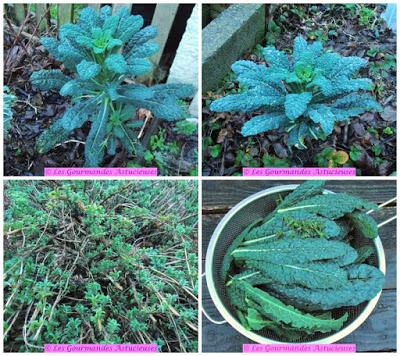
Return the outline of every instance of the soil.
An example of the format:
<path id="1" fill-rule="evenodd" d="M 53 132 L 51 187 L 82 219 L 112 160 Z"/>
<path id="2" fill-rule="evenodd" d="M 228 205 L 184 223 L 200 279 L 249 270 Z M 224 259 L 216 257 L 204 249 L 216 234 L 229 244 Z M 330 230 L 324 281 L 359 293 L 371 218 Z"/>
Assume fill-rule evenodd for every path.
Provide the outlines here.
<path id="1" fill-rule="evenodd" d="M 61 69 L 65 72 L 62 63 L 56 61 L 50 57 L 44 47 L 40 45 L 35 24 L 29 19 L 21 29 L 12 24 L 12 20 L 7 17 L 4 27 L 4 84 L 8 86 L 13 94 L 17 96 L 17 101 L 12 108 L 13 116 L 11 127 L 8 133 L 4 138 L 4 175 L 9 176 L 19 176 L 44 175 L 44 167 L 82 167 L 84 163 L 84 144 L 90 128 L 90 123 L 72 132 L 68 140 L 58 145 L 47 154 L 39 155 L 35 148 L 36 140 L 44 130 L 48 128 L 70 105 L 69 98 L 60 96 L 57 91 L 41 92 L 32 87 L 29 79 L 33 71 L 44 69 Z M 189 136 L 177 135 L 173 130 L 175 124 L 162 122 L 159 127 L 165 130 L 165 142 L 175 142 L 182 149 L 179 156 L 166 156 L 163 164 L 168 166 L 162 169 L 163 174 L 170 175 L 188 175 L 191 169 L 196 166 L 197 134 Z M 119 148 L 115 156 L 105 156 L 102 167 L 126 167 L 133 162 L 141 166 L 155 166 L 155 162 L 147 165 L 142 158 L 130 156 L 125 150 Z M 52 28 L 45 33 L 41 33 L 42 36 L 56 36 L 56 29 Z M 144 136 L 150 136 L 150 131 L 145 129 Z M 151 134 L 157 134 L 157 127 Z"/>
<path id="2" fill-rule="evenodd" d="M 272 5 L 267 20 L 273 20 L 278 29 L 269 29 L 265 40 L 279 49 L 289 52 L 296 36 L 301 35 L 309 40 L 322 40 L 325 47 L 345 56 L 358 56 L 369 60 L 368 66 L 359 75 L 371 78 L 375 85 L 373 94 L 384 109 L 382 113 L 372 113 L 368 112 L 345 123 L 336 125 L 333 133 L 324 141 L 307 141 L 307 149 L 301 150 L 295 148 L 289 149 L 287 145 L 287 134 L 275 130 L 247 138 L 240 134 L 241 126 L 251 117 L 242 113 L 215 113 L 208 110 L 209 102 L 238 88 L 238 84 L 230 74 L 219 89 L 206 94 L 203 105 L 203 175 L 240 175 L 243 166 L 278 166 L 309 167 L 324 166 L 316 162 L 316 155 L 327 147 L 346 152 L 350 157 L 343 167 L 357 167 L 357 175 L 389 175 L 394 173 L 396 165 L 396 36 L 379 17 L 384 8 L 379 5 L 365 5 L 364 7 L 373 10 L 375 14 L 368 25 L 360 24 L 360 16 L 356 6 L 352 9 L 342 5 Z M 258 63 L 264 63 L 260 52 L 257 48 L 242 57 Z M 375 54 L 371 49 L 377 49 Z"/>

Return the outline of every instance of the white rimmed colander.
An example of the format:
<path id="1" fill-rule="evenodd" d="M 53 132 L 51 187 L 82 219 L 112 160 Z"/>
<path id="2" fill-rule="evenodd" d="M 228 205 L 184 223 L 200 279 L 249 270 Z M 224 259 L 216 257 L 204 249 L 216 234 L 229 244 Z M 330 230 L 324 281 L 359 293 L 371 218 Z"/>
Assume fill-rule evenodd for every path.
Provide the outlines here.
<path id="1" fill-rule="evenodd" d="M 241 334 L 254 341 L 261 344 L 286 343 L 284 339 L 276 337 L 272 332 L 267 330 L 256 332 L 246 330 L 239 322 L 232 307 L 227 298 L 225 286 L 219 275 L 223 258 L 232 241 L 250 224 L 260 218 L 264 217 L 275 209 L 278 198 L 286 195 L 299 185 L 283 185 L 261 191 L 243 200 L 232 208 L 224 217 L 217 226 L 211 238 L 207 251 L 205 265 L 205 273 L 208 290 L 215 305 L 227 324 L 228 323 Z M 298 343 L 315 343 L 326 344 L 333 343 L 347 336 L 361 325 L 373 311 L 379 299 L 381 292 L 371 300 L 354 307 L 336 309 L 333 317 L 337 318 L 347 312 L 349 317 L 341 330 L 325 334 L 319 333 L 302 338 Z M 355 235 L 354 244 L 356 248 L 367 245 L 375 247 L 375 252 L 369 259 L 369 264 L 376 266 L 385 274 L 386 268 L 384 250 L 379 236 L 373 240 L 368 239 Z M 324 194 L 335 194 L 325 189 Z M 216 322 L 220 324 L 225 322 Z"/>

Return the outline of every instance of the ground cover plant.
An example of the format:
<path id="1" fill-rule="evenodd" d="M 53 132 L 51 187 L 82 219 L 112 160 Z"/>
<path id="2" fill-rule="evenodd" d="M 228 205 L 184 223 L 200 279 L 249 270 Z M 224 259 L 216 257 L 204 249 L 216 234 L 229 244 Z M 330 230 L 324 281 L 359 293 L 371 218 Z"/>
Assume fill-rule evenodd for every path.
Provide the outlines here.
<path id="1" fill-rule="evenodd" d="M 232 66 L 232 71 L 217 90 L 205 94 L 203 114 L 203 175 L 239 175 L 244 167 L 356 167 L 358 175 L 388 175 L 395 171 L 396 133 L 396 90 L 396 60 L 395 35 L 385 24 L 380 15 L 384 10 L 384 6 L 374 5 L 269 5 L 268 26 L 264 41 Z"/>
<path id="2" fill-rule="evenodd" d="M 36 121 L 45 102 L 32 102 L 31 95 L 22 104 L 34 108 L 36 129 L 31 142 L 15 150 L 18 141 L 7 141 L 10 155 L 6 161 L 6 174 L 27 174 L 19 169 L 35 169 L 39 174 L 44 166 L 126 166 L 130 167 L 157 166 L 162 174 L 195 174 L 195 162 L 197 158 L 195 146 L 196 125 L 186 120 L 189 116 L 187 101 L 192 95 L 194 90 L 190 85 L 151 83 L 145 86 L 140 78 L 152 71 L 152 65 L 149 57 L 158 51 L 160 47 L 153 41 L 158 35 L 155 26 L 145 26 L 141 15 L 131 15 L 127 7 L 123 7 L 113 14 L 111 6 L 102 6 L 98 12 L 89 6 L 79 11 L 79 18 L 76 22 L 62 25 L 57 34 L 49 33 L 34 39 L 47 59 L 45 63 L 30 52 L 24 60 L 31 62 L 26 74 L 30 81 L 28 92 L 35 92 L 40 99 L 51 94 L 65 105 L 59 111 L 50 110 L 49 120 Z M 150 145 L 151 138 L 167 131 L 162 148 L 154 149 Z M 194 128 L 190 133 L 176 133 L 178 119 Z M 22 42 L 20 33 L 16 38 L 9 38 L 12 45 L 6 57 L 8 63 L 15 54 L 12 50 L 18 40 Z M 15 74 L 11 68 L 10 77 L 6 78 L 10 86 L 14 87 Z M 16 106 L 17 114 L 12 122 L 17 130 L 19 123 L 18 106 Z M 64 153 L 62 158 L 47 159 L 60 151 Z M 23 134 L 11 129 L 11 138 L 16 133 L 22 138 Z M 165 121 L 159 130 L 154 123 Z M 18 162 L 20 157 L 22 168 L 12 161 Z M 19 88 L 15 88 L 16 95 L 22 92 Z M 173 145 L 177 146 L 175 151 L 168 148 Z M 167 158 L 166 151 L 171 151 L 171 155 Z M 33 41 L 31 36 L 28 46 Z"/>
<path id="3" fill-rule="evenodd" d="M 45 343 L 157 343 L 160 351 L 197 352 L 197 295 L 198 291 L 197 242 L 197 184 L 191 181 L 76 181 L 9 181 L 5 187 L 4 247 L 4 347 L 7 352 L 41 352 Z"/>
<path id="4" fill-rule="evenodd" d="M 378 209 L 376 205 L 362 199 L 342 193 L 332 194 L 323 194 L 324 181 L 308 181 L 301 185 L 283 199 L 279 200 L 273 212 L 248 226 L 233 241 L 224 256 L 221 271 L 221 278 L 226 285 L 228 298 L 240 322 L 246 329 L 254 331 L 268 330 L 281 341 L 296 342 L 304 337 L 315 336 L 340 330 L 345 324 L 349 317 L 350 308 L 366 302 L 375 297 L 383 288 L 385 276 L 378 268 L 371 264 L 371 257 L 375 252 L 373 245 L 359 245 L 356 241 L 363 239 L 368 242 L 378 237 L 378 228 L 374 219 L 366 211 Z"/>

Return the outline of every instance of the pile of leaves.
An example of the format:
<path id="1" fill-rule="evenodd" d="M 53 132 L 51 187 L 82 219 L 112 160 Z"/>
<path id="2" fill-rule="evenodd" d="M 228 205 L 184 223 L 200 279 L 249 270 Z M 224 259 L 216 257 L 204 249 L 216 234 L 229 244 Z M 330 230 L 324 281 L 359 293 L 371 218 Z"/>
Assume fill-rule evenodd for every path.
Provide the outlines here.
<path id="1" fill-rule="evenodd" d="M 365 210 L 376 209 L 376 205 L 344 193 L 330 194 L 323 194 L 324 181 L 314 181 L 304 182 L 277 204 L 275 210 L 266 216 L 248 226 L 233 240 L 224 257 L 220 274 L 225 284 L 230 304 L 235 309 L 238 319 L 246 329 L 254 331 L 270 331 L 278 340 L 291 342 L 339 330 L 344 326 L 349 317 L 349 308 L 357 306 L 374 298 L 383 288 L 385 276 L 379 269 L 370 264 L 376 249 L 368 242 L 378 236 L 378 228 L 376 222 Z"/>
<path id="2" fill-rule="evenodd" d="M 177 98 L 189 97 L 192 91 L 189 86 L 174 84 L 155 84 L 152 88 L 142 85 L 146 79 L 137 77 L 150 72 L 151 66 L 147 58 L 158 50 L 158 45 L 147 41 L 157 36 L 157 30 L 151 26 L 144 27 L 141 15 L 131 16 L 126 8 L 120 9 L 118 13 L 112 15 L 110 6 L 102 6 L 99 15 L 91 8 L 81 9 L 78 23 L 62 25 L 59 35 L 51 30 L 40 39 L 34 35 L 39 31 L 34 21 L 30 21 L 30 14 L 18 33 L 10 18 L 7 22 L 5 59 L 6 63 L 5 80 L 18 98 L 19 105 L 14 106 L 15 118 L 11 123 L 10 140 L 6 140 L 6 174 L 11 175 L 43 174 L 43 167 L 65 166 L 83 166 L 128 167 L 157 166 L 163 175 L 187 175 L 196 173 L 197 147 L 197 125 L 183 119 L 179 126 L 191 125 L 191 131 L 178 132 L 179 128 L 172 120 L 188 118 L 187 102 Z M 165 144 L 155 149 L 149 145 L 150 139 L 164 131 Z M 146 81 L 153 85 L 151 74 Z M 171 145 L 178 147 L 175 151 L 170 150 Z M 172 151 L 168 157 L 165 151 Z"/>
<path id="3" fill-rule="evenodd" d="M 44 344 L 77 343 L 89 344 L 106 343 L 157 344 L 160 351 L 197 352 L 197 302 L 198 287 L 197 246 L 197 184 L 193 181 L 82 181 L 69 181 L 9 181 L 5 188 L 4 255 L 4 345 L 7 352 L 41 352 Z"/>
<path id="4" fill-rule="evenodd" d="M 263 133 L 243 129 L 249 127 L 251 117 L 266 115 L 265 108 L 242 114 L 237 108 L 218 113 L 212 112 L 210 108 L 221 112 L 220 107 L 212 107 L 214 100 L 231 94 L 244 95 L 249 89 L 254 92 L 254 86 L 245 79 L 244 66 L 236 65 L 218 89 L 204 96 L 203 123 L 203 152 L 204 158 L 203 175 L 241 175 L 241 167 L 356 167 L 358 175 L 387 175 L 394 172 L 396 160 L 396 128 L 395 124 L 396 112 L 396 35 L 388 29 L 380 16 L 385 7 L 378 5 L 273 5 L 269 7 L 268 26 L 264 41 L 255 47 L 252 52 L 244 55 L 245 59 L 260 67 L 276 66 L 278 58 L 265 52 L 264 47 L 274 47 L 296 62 L 291 45 L 299 35 L 310 43 L 320 42 L 328 52 L 335 52 L 345 57 L 361 57 L 365 67 L 359 67 L 361 76 L 372 80 L 372 96 L 378 101 L 383 110 L 379 113 L 372 111 L 353 111 L 350 121 L 338 121 L 332 126 L 326 127 L 315 135 L 314 129 L 305 132 L 311 139 L 306 139 L 306 150 L 302 141 L 295 148 L 297 133 L 306 131 L 306 126 L 297 125 L 298 119 L 288 119 L 284 125 L 282 115 L 271 121 L 274 127 L 285 126 L 288 132 L 267 127 L 270 131 Z M 313 78 L 306 78 L 310 69 L 305 65 L 297 70 L 305 82 L 309 79 L 308 85 Z M 314 114 L 314 126 L 321 122 Z M 331 115 L 327 112 L 323 116 L 329 119 Z M 297 84 L 289 77 L 292 86 Z M 291 93 L 300 93 L 295 90 L 287 90 Z M 260 70 L 258 78 L 263 77 Z M 274 115 L 280 114 L 275 110 Z"/>

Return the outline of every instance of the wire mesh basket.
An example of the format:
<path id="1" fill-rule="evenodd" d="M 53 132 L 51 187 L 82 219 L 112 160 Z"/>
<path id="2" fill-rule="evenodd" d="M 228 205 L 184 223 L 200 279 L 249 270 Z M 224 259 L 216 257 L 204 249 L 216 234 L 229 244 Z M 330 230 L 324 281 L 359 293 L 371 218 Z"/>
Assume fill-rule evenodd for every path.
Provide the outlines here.
<path id="1" fill-rule="evenodd" d="M 274 187 L 254 194 L 240 202 L 229 211 L 220 222 L 214 231 L 207 250 L 205 265 L 205 273 L 207 285 L 213 302 L 225 321 L 240 333 L 253 341 L 263 344 L 284 343 L 288 341 L 278 337 L 272 332 L 268 330 L 263 330 L 255 332 L 247 330 L 240 324 L 233 307 L 229 303 L 224 282 L 219 276 L 223 258 L 232 241 L 250 224 L 260 218 L 264 217 L 275 209 L 278 198 L 283 197 L 296 188 L 298 185 L 284 185 L 278 187 Z M 318 333 L 306 336 L 296 342 L 301 343 L 315 343 L 326 344 L 333 343 L 347 336 L 361 325 L 372 312 L 378 302 L 381 292 L 371 300 L 354 307 L 344 307 L 334 310 L 332 317 L 338 318 L 347 312 L 349 317 L 341 330 L 329 333 Z M 363 246 L 370 245 L 374 247 L 375 253 L 369 257 L 368 263 L 378 268 L 385 274 L 386 270 L 384 250 L 379 236 L 373 240 L 354 235 L 353 247 L 358 248 Z M 324 194 L 335 194 L 325 189 Z"/>

